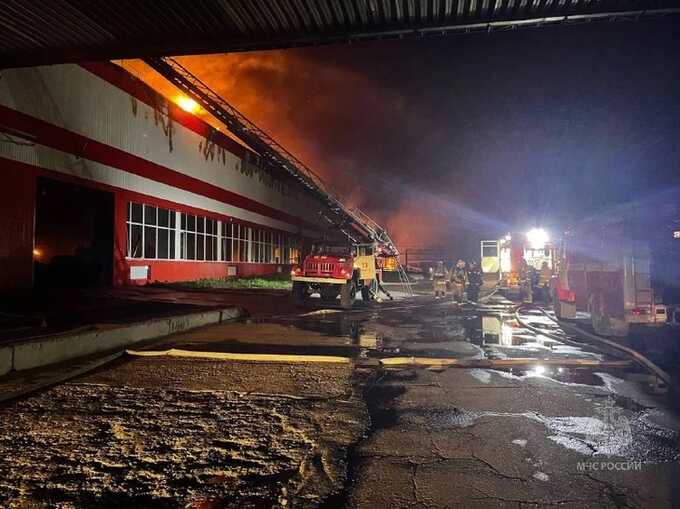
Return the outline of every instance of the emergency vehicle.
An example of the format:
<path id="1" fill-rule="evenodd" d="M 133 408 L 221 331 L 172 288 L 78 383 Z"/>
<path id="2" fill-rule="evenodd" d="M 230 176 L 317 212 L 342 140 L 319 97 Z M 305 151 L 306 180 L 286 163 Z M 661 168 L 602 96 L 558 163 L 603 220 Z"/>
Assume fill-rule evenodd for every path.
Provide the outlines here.
<path id="1" fill-rule="evenodd" d="M 625 337 L 632 326 L 661 326 L 667 323 L 667 310 L 652 286 L 651 267 L 652 263 L 649 243 L 644 240 L 644 232 L 635 231 L 629 222 L 621 220 L 606 223 L 582 224 L 566 232 L 559 253 L 559 269 L 554 286 L 555 312 L 559 318 L 576 318 L 577 311 L 587 312 L 594 331 L 599 335 Z"/>
<path id="2" fill-rule="evenodd" d="M 358 291 L 364 301 L 371 301 L 378 291 L 378 273 L 376 257 L 378 248 L 374 243 L 355 245 L 349 248 L 327 246 L 317 249 L 316 253 L 308 255 L 301 266 L 294 267 L 291 272 L 291 279 L 293 283 L 292 293 L 296 303 L 302 303 L 314 293 L 319 293 L 323 301 L 335 301 L 340 295 L 341 307 L 346 308 L 351 308 Z"/>
<path id="3" fill-rule="evenodd" d="M 530 291 L 530 282 L 528 286 L 524 280 L 528 277 L 527 271 L 532 268 L 538 272 L 545 266 L 552 272 L 556 270 L 557 256 L 557 246 L 549 239 L 545 230 L 537 228 L 531 230 L 526 234 L 513 233 L 497 240 L 485 240 L 481 242 L 481 269 L 485 284 L 497 286 L 507 297 L 512 299 L 520 297 L 523 291 Z"/>

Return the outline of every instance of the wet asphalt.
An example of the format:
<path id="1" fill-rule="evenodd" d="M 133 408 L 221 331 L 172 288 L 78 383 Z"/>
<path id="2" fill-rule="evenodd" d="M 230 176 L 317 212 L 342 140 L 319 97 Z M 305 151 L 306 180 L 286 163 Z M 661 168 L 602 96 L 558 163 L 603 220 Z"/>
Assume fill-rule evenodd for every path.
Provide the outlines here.
<path id="1" fill-rule="evenodd" d="M 667 392 L 658 389 L 644 372 L 635 367 L 613 369 L 561 367 L 558 360 L 613 360 L 599 352 L 528 331 L 515 321 L 510 304 L 499 299 L 480 307 L 418 297 L 368 306 L 359 303 L 351 313 L 316 302 L 307 309 L 213 326 L 167 338 L 147 347 L 154 350 L 179 349 L 206 352 L 336 356 L 349 361 L 332 363 L 228 361 L 205 358 L 125 357 L 74 380 L 0 407 L 0 507 L 570 507 L 679 507 L 680 421 Z M 516 369 L 381 367 L 380 358 L 393 357 L 476 359 L 530 359 L 554 362 Z M 541 314 L 529 313 L 522 318 L 558 337 L 564 333 Z"/>

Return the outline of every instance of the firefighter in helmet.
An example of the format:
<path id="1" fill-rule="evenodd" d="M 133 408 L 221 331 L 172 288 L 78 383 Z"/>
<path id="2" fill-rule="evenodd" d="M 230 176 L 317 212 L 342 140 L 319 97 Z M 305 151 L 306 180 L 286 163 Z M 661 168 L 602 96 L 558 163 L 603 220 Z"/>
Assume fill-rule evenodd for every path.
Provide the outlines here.
<path id="1" fill-rule="evenodd" d="M 538 296 L 541 301 L 548 302 L 550 297 L 550 286 L 553 272 L 548 265 L 547 261 L 543 261 L 540 270 L 538 274 Z"/>
<path id="2" fill-rule="evenodd" d="M 467 273 L 468 277 L 468 298 L 470 301 L 477 302 L 479 295 L 483 282 L 482 278 L 482 274 L 477 263 L 471 260 L 468 265 L 468 269 Z"/>
<path id="3" fill-rule="evenodd" d="M 444 297 L 446 296 L 447 287 L 448 273 L 444 265 L 443 261 L 438 261 L 434 270 L 432 274 L 433 286 L 434 294 L 435 298 Z"/>
<path id="4" fill-rule="evenodd" d="M 535 277 L 535 269 L 528 264 L 524 258 L 522 258 L 519 273 L 520 296 L 523 302 L 529 303 L 533 303 L 533 281 Z"/>
<path id="5" fill-rule="evenodd" d="M 454 300 L 461 303 L 465 298 L 465 294 L 468 282 L 468 277 L 466 264 L 463 260 L 459 259 L 451 272 L 451 279 L 450 277 Z"/>

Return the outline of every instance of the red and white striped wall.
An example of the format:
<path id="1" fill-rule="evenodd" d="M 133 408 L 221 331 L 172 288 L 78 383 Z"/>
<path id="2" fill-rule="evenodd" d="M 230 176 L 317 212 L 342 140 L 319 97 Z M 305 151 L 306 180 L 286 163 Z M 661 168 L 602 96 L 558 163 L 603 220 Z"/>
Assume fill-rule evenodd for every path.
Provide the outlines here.
<path id="1" fill-rule="evenodd" d="M 293 184 L 281 182 L 253 169 L 247 149 L 199 119 L 165 100 L 141 82 L 113 63 L 53 66 L 0 71 L 0 272 L 0 290 L 30 286 L 32 282 L 36 188 L 36 177 L 47 176 L 114 193 L 114 284 L 131 283 L 130 268 L 138 264 L 150 267 L 150 280 L 173 281 L 227 276 L 229 266 L 237 265 L 238 274 L 261 274 L 283 270 L 275 264 L 133 259 L 128 257 L 126 219 L 128 203 L 132 201 L 228 222 L 234 222 L 285 234 L 299 241 L 321 237 L 326 226 L 319 217 L 325 206 Z"/>

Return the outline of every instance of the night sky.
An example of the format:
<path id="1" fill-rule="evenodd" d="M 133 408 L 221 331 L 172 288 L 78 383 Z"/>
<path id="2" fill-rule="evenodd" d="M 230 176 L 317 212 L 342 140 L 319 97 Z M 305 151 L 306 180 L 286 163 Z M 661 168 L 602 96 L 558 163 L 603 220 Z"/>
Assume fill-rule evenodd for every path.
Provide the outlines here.
<path id="1" fill-rule="evenodd" d="M 243 54 L 184 57 L 178 60 L 328 180 L 345 198 L 386 224 L 402 249 L 416 246 L 445 247 L 460 256 L 472 257 L 478 250 L 478 240 L 539 225 L 558 230 L 571 221 L 600 212 L 609 206 L 680 185 L 680 34 L 678 17 L 654 21 L 607 23 L 431 38 Z M 134 62 L 125 65 L 158 87 L 165 87 L 139 64 Z"/>

